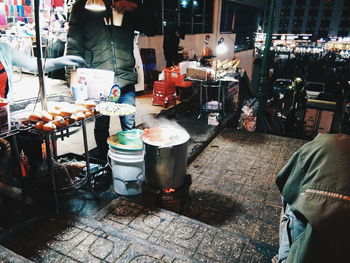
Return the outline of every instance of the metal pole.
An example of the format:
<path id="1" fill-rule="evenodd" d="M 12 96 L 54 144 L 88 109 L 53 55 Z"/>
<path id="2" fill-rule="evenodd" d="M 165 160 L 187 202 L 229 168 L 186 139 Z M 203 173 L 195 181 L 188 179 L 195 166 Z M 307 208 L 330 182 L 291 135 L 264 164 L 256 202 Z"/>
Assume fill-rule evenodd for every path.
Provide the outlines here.
<path id="1" fill-rule="evenodd" d="M 56 186 L 54 172 L 54 166 L 52 156 L 51 146 L 50 143 L 52 140 L 51 141 L 51 136 L 50 134 L 46 134 L 45 137 L 45 143 L 46 151 L 47 157 L 46 155 L 47 160 L 48 170 L 48 174 L 50 178 L 51 184 L 53 190 L 54 198 L 56 209 L 56 214 L 59 214 L 59 204 L 58 199 Z"/>
<path id="2" fill-rule="evenodd" d="M 217 20 L 216 22 L 217 26 L 215 34 L 214 50 L 216 58 L 215 69 L 215 74 L 214 79 L 216 82 L 217 78 L 217 66 L 218 62 L 217 53 L 218 39 L 218 35 L 220 31 L 220 23 L 221 17 L 220 13 L 222 6 L 222 2 L 220 0 L 216 0 L 218 1 L 217 12 Z"/>
<path id="3" fill-rule="evenodd" d="M 34 10 L 35 22 L 36 40 L 37 55 L 36 53 L 37 60 L 37 64 L 39 81 L 39 87 L 41 99 L 41 102 L 42 110 L 47 110 L 47 102 L 45 86 L 44 81 L 43 65 L 42 60 L 42 49 L 41 40 L 40 19 L 40 0 L 34 0 Z"/>
<path id="4" fill-rule="evenodd" d="M 90 159 L 89 154 L 87 137 L 86 126 L 86 121 L 84 120 L 82 120 L 82 124 L 83 139 L 85 155 L 86 167 L 87 185 L 87 187 L 88 189 L 95 199 L 99 199 L 98 195 L 97 194 L 94 189 L 94 187 L 92 183 L 92 179 L 93 180 L 95 176 L 91 174 L 90 167 Z"/>
<path id="5" fill-rule="evenodd" d="M 271 52 L 270 50 L 272 43 L 273 23 L 274 17 L 275 1 L 277 0 L 270 0 L 270 4 L 269 8 L 267 24 L 266 29 L 266 35 L 263 55 L 261 65 L 258 84 L 257 89 L 257 97 L 259 101 L 258 119 L 259 117 L 260 119 L 263 115 L 267 93 L 268 76 L 268 72 L 269 60 Z"/>

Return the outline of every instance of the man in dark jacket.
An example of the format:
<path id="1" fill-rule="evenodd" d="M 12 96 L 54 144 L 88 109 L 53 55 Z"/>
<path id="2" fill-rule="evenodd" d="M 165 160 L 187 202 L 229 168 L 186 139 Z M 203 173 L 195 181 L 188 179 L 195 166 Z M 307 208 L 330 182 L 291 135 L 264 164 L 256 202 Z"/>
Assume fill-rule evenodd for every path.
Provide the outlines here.
<path id="1" fill-rule="evenodd" d="M 278 259 L 273 260 L 273 262 L 299 263 L 340 262 L 349 262 L 350 252 L 350 225 L 349 221 L 350 217 L 350 136 L 343 134 L 324 134 L 318 136 L 312 141 L 306 144 L 297 151 L 277 176 L 276 183 L 281 193 L 286 209 L 282 221 L 285 225 L 282 229 Z"/>
<path id="2" fill-rule="evenodd" d="M 121 26 L 109 25 L 108 21 L 111 17 L 112 12 L 111 8 L 112 4 L 111 0 L 104 0 L 106 11 L 93 11 L 85 9 L 86 0 L 78 0 L 74 5 L 70 16 L 67 46 L 67 54 L 73 54 L 82 56 L 91 68 L 115 71 L 114 81 L 121 89 L 121 96 L 118 103 L 125 103 L 135 105 L 135 85 L 137 82 L 137 74 L 135 68 L 135 59 L 133 53 L 134 29 L 148 34 L 152 34 L 155 27 L 149 23 L 154 17 L 148 15 L 150 12 L 149 8 L 140 1 L 122 0 L 114 3 L 113 8 L 118 11 L 124 13 L 123 21 Z M 107 139 L 109 135 L 109 124 L 110 118 L 107 116 L 103 116 L 95 120 L 95 127 L 94 132 L 96 142 L 100 157 L 105 157 L 108 150 Z M 122 130 L 129 130 L 135 128 L 135 116 L 132 115 L 120 117 Z"/>
<path id="3" fill-rule="evenodd" d="M 185 36 L 179 28 L 175 28 L 175 29 L 170 30 L 164 35 L 163 44 L 163 51 L 166 62 L 166 67 L 171 67 L 178 64 L 179 60 L 178 54 L 179 48 L 180 38 L 184 39 Z"/>

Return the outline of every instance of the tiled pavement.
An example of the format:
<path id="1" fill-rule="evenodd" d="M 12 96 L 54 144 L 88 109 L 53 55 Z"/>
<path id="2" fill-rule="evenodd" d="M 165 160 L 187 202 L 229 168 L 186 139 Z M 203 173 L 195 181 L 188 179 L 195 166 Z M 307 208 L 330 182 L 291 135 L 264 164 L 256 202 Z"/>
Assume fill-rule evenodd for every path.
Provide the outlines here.
<path id="1" fill-rule="evenodd" d="M 254 262 L 258 263 L 270 262 L 271 257 L 277 252 L 278 238 L 278 222 L 280 211 L 280 196 L 274 184 L 274 179 L 277 173 L 296 150 L 305 143 L 304 141 L 270 135 L 247 133 L 225 128 L 209 145 L 188 168 L 188 173 L 192 175 L 191 198 L 180 215 L 165 210 L 146 208 L 136 202 L 122 198 L 116 199 L 92 218 L 74 220 L 67 223 L 58 219 L 41 226 L 37 234 L 24 235 L 13 247 L 15 251 L 37 262 L 187 262 Z"/>
<path id="2" fill-rule="evenodd" d="M 185 208 L 182 214 L 227 231 L 276 247 L 278 243 L 278 224 L 281 208 L 281 201 L 278 189 L 275 185 L 274 179 L 278 172 L 286 163 L 293 153 L 303 145 L 306 141 L 264 134 L 242 132 L 237 130 L 225 129 L 208 146 L 188 168 L 188 173 L 192 175 L 191 196 L 191 201 Z"/>
<path id="3" fill-rule="evenodd" d="M 16 244 L 16 252 L 28 258 L 32 261 L 45 263 L 54 262 L 104 262 L 108 263 L 119 262 L 161 262 L 168 263 L 172 262 L 177 263 L 196 262 L 182 255 L 153 244 L 145 240 L 141 239 L 122 230 L 114 228 L 91 219 L 86 219 L 81 217 L 67 216 L 66 216 L 43 222 L 35 227 L 31 236 L 31 240 L 22 240 L 22 242 Z M 39 240 L 43 243 L 38 242 Z"/>
<path id="4" fill-rule="evenodd" d="M 190 257 L 193 261 L 197 260 L 201 262 L 265 262 L 270 256 L 273 247 L 218 228 L 211 226 L 190 218 L 162 209 L 150 209 L 136 203 L 132 203 L 128 200 L 118 199 L 101 211 L 96 217 L 96 219 L 113 227 L 127 232 L 158 245 L 169 249 L 183 255 Z"/>

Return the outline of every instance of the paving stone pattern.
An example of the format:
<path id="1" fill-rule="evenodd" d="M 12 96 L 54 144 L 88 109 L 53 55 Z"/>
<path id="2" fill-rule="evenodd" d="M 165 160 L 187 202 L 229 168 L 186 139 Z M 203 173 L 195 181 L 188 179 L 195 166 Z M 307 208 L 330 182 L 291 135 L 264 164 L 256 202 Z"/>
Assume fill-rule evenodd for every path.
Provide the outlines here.
<path id="1" fill-rule="evenodd" d="M 27 259 L 26 259 L 10 250 L 0 245 L 0 262 L 3 263 L 30 263 L 31 261 Z"/>
<path id="2" fill-rule="evenodd" d="M 243 132 L 226 128 L 197 158 L 188 168 L 188 173 L 192 175 L 192 184 L 190 190 L 191 199 L 184 208 L 181 215 L 165 210 L 147 208 L 138 203 L 125 199 L 120 198 L 114 201 L 94 218 L 113 227 L 127 232 L 146 240 L 201 262 L 254 262 L 258 263 L 271 262 L 271 258 L 278 252 L 278 232 L 281 207 L 281 199 L 277 188 L 274 183 L 276 174 L 286 163 L 293 153 L 303 145 L 305 141 L 263 134 Z"/>
<path id="3" fill-rule="evenodd" d="M 184 209 L 183 215 L 187 216 L 249 239 L 278 248 L 278 229 L 281 206 L 280 194 L 275 184 L 275 178 L 278 172 L 286 163 L 295 151 L 299 149 L 306 141 L 264 134 L 244 132 L 225 128 L 209 145 L 188 168 L 188 173 L 192 175 L 191 200 Z"/>
<path id="4" fill-rule="evenodd" d="M 162 262 L 166 263 L 195 262 L 211 262 L 268 263 L 277 252 L 279 219 L 281 208 L 280 196 L 274 182 L 275 176 L 295 151 L 303 145 L 305 141 L 263 134 L 249 133 L 225 128 L 210 144 L 188 167 L 188 173 L 192 175 L 192 184 L 190 190 L 190 200 L 184 207 L 181 215 L 162 209 L 144 207 L 138 199 L 117 198 L 92 218 L 86 213 L 86 218 L 78 217 L 68 218 L 63 216 L 29 229 L 29 233 L 23 234 L 9 249 L 35 262 Z"/>
<path id="5" fill-rule="evenodd" d="M 12 250 L 34 262 L 44 263 L 69 262 L 75 263 L 79 262 L 86 263 L 98 263 L 102 262 L 107 263 L 122 262 L 145 263 L 150 262 L 175 263 L 198 262 L 185 256 L 166 249 L 142 239 L 136 237 L 119 229 L 114 229 L 91 219 L 85 219 L 81 217 L 70 217 L 64 216 L 51 221 L 46 221 L 32 230 L 32 234 L 15 245 Z"/>
<path id="6" fill-rule="evenodd" d="M 266 244 L 262 244 L 227 231 L 203 223 L 193 219 L 162 209 L 152 209 L 123 198 L 115 200 L 98 214 L 95 219 L 116 229 L 123 231 L 153 243 L 159 246 L 191 258 L 194 262 L 197 260 L 201 262 L 253 262 L 258 263 L 270 261 L 270 257 L 274 251 L 273 247 Z"/>

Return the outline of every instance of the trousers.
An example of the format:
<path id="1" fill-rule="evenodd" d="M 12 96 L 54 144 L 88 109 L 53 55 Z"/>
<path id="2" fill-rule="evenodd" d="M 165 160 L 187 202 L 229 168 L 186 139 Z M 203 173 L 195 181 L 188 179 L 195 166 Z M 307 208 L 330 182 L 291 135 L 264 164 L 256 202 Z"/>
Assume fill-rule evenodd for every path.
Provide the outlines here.
<path id="1" fill-rule="evenodd" d="M 306 225 L 300 220 L 299 220 L 291 210 L 289 204 L 283 202 L 283 212 L 282 210 L 283 215 L 281 219 L 280 226 L 279 250 L 278 253 L 279 263 L 284 263 L 288 256 L 291 247 L 294 241 L 304 232 Z"/>
<path id="2" fill-rule="evenodd" d="M 95 141 L 97 145 L 98 152 L 100 156 L 106 156 L 109 148 L 107 142 L 107 138 L 109 137 L 110 117 L 108 116 L 101 116 L 98 118 L 96 118 L 95 122 L 94 133 Z M 129 85 L 121 88 L 121 95 L 117 103 L 124 103 L 129 104 L 135 106 L 135 85 Z M 128 115 L 126 116 L 120 116 L 120 122 L 122 130 L 130 130 L 135 128 L 135 115 Z"/>

